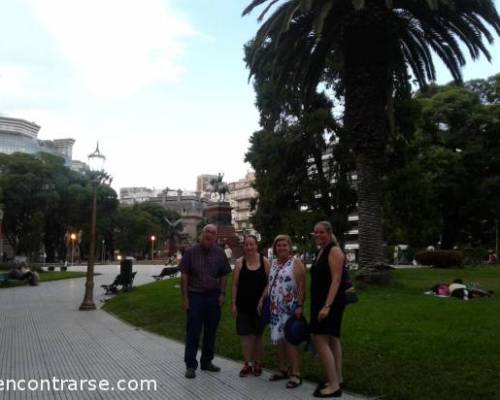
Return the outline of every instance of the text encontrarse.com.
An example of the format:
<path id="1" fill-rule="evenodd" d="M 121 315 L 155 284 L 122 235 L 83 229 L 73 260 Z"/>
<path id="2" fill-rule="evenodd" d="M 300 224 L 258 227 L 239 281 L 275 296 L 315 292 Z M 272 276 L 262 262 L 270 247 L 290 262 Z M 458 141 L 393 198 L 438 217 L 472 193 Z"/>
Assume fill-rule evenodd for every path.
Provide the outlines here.
<path id="1" fill-rule="evenodd" d="M 113 382 L 105 379 L 69 379 L 54 377 L 47 379 L 4 379 L 0 378 L 0 392 L 7 391 L 17 391 L 21 392 L 28 391 L 44 391 L 48 392 L 55 391 L 129 391 L 135 392 L 152 391 L 157 391 L 157 384 L 156 380 L 146 379 L 119 379 Z"/>

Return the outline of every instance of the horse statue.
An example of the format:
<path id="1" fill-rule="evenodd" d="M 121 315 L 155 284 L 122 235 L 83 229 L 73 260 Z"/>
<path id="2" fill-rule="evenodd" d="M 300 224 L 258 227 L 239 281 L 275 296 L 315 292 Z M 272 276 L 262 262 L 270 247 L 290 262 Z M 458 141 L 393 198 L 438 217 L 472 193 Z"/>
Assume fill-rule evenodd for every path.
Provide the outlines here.
<path id="1" fill-rule="evenodd" d="M 219 199 L 219 201 L 225 201 L 226 193 L 229 193 L 229 188 L 227 183 L 223 181 L 224 174 L 218 173 L 217 177 L 210 180 L 210 191 L 217 194 Z"/>

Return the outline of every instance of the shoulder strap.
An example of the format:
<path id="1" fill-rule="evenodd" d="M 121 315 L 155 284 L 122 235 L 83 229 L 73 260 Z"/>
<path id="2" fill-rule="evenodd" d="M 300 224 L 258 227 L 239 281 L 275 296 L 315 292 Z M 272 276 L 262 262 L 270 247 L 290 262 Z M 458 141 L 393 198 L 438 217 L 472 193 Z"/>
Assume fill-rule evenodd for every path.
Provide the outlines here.
<path id="1" fill-rule="evenodd" d="M 277 281 L 278 276 L 278 272 L 280 271 L 276 271 L 276 273 L 273 279 L 273 280 L 269 286 L 269 293 L 271 292 L 274 286 L 276 281 Z"/>

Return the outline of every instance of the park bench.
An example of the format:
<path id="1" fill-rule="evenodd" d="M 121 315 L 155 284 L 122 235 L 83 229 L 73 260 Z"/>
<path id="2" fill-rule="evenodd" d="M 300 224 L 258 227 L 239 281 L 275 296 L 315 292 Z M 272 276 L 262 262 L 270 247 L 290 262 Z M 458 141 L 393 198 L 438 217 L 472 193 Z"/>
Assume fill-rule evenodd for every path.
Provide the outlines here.
<path id="1" fill-rule="evenodd" d="M 138 271 L 135 272 L 128 274 L 121 273 L 117 275 L 113 282 L 109 285 L 101 285 L 101 287 L 105 289 L 105 295 L 110 295 L 118 293 L 118 286 L 122 286 L 122 291 L 127 291 L 131 289 L 135 277 Z"/>
<path id="2" fill-rule="evenodd" d="M 159 275 L 153 275 L 152 277 L 156 280 L 162 280 L 164 277 L 169 278 L 176 276 L 180 271 L 180 268 L 178 267 L 164 267 Z"/>

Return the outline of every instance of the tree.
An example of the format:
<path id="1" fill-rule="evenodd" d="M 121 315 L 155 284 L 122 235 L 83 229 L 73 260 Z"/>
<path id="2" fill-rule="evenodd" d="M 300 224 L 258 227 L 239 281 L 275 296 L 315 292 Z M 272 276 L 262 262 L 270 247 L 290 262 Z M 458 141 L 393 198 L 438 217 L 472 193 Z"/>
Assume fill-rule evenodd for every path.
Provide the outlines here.
<path id="1" fill-rule="evenodd" d="M 285 0 L 277 7 L 262 25 L 256 36 L 249 65 L 252 75 L 258 67 L 259 51 L 270 43 L 275 49 L 273 74 L 280 84 L 296 87 L 307 101 L 321 80 L 333 83 L 338 80 L 337 90 L 342 90 L 345 101 L 344 128 L 347 132 L 356 157 L 358 180 L 360 263 L 366 277 L 384 262 L 383 241 L 383 193 L 382 184 L 386 145 L 391 122 L 391 113 L 394 88 L 407 85 L 409 79 L 407 65 L 420 86 L 425 87 L 428 81 L 436 80 L 432 52 L 438 55 L 458 82 L 462 79 L 460 69 L 466 62 L 459 42 L 464 44 L 474 60 L 482 54 L 491 59 L 484 43 L 493 41 L 488 25 L 500 34 L 500 19 L 492 1 L 438 0 Z M 253 0 L 244 11 L 245 15 L 261 4 L 269 3 L 259 18 L 264 19 L 278 0 Z"/>
<path id="2" fill-rule="evenodd" d="M 16 254 L 24 254 L 34 260 L 43 246 L 47 255 L 47 261 L 54 262 L 57 254 L 61 260 L 67 252 L 64 239 L 66 232 L 84 231 L 82 248 L 86 250 L 90 223 L 92 193 L 89 178 L 66 167 L 62 158 L 44 153 L 33 155 L 16 153 L 11 155 L 0 155 L 0 201 L 4 206 L 5 214 L 3 226 L 7 237 Z M 98 190 L 98 233 L 111 241 L 113 215 L 118 205 L 116 192 L 108 186 L 100 186 Z"/>
<path id="3" fill-rule="evenodd" d="M 176 246 L 178 245 L 181 234 L 183 230 L 183 225 L 180 221 L 181 217 L 179 213 L 173 210 L 167 209 L 157 203 L 147 202 L 138 205 L 138 208 L 149 213 L 160 227 L 160 231 L 159 232 L 161 240 L 166 243 L 167 249 L 169 252 L 173 252 Z"/>
<path id="4" fill-rule="evenodd" d="M 151 235 L 160 233 L 160 225 L 153 215 L 142 209 L 138 205 L 119 207 L 115 220 L 115 246 L 123 255 L 139 255 L 148 254 L 150 243 L 149 239 Z"/>
<path id="5" fill-rule="evenodd" d="M 30 259 L 34 259 L 44 239 L 44 233 L 45 216 L 52 204 L 58 200 L 58 196 L 53 184 L 50 173 L 51 167 L 43 159 L 26 154 L 16 153 L 12 155 L 0 154 L 0 176 L 1 202 L 4 206 L 4 212 L 3 227 L 7 238 L 15 253 L 27 255 Z"/>
<path id="6" fill-rule="evenodd" d="M 40 153 L 39 157 L 49 165 L 52 185 L 57 195 L 47 210 L 45 215 L 44 236 L 43 240 L 48 262 L 56 262 L 56 253 L 59 259 L 64 259 L 67 251 L 64 238 L 67 231 L 75 232 L 79 231 L 86 222 L 87 216 L 81 212 L 89 206 L 90 198 L 86 186 L 89 182 L 84 175 L 72 171 L 66 167 L 62 158 L 57 157 L 47 154 Z"/>
<path id="7" fill-rule="evenodd" d="M 141 255 L 149 253 L 150 239 L 151 235 L 155 235 L 160 242 L 172 240 L 176 240 L 182 230 L 182 224 L 178 224 L 172 228 L 165 219 L 166 218 L 171 222 L 178 220 L 180 216 L 176 211 L 166 209 L 160 204 L 149 202 L 144 202 L 130 206 L 120 207 L 114 222 L 115 236 L 115 243 L 118 249 L 124 254 L 136 254 Z"/>
<path id="8" fill-rule="evenodd" d="M 305 237 L 309 242 L 309 233 L 315 221 L 327 219 L 331 220 L 338 238 L 343 241 L 344 233 L 347 229 L 348 214 L 354 207 L 356 199 L 351 178 L 353 167 L 352 155 L 347 150 L 342 139 L 343 131 L 332 114 L 333 102 L 323 93 L 317 93 L 310 105 L 304 106 L 294 91 L 286 88 L 278 89 L 271 75 L 270 57 L 266 57 L 267 63 L 260 63 L 254 74 L 254 87 L 256 94 L 256 104 L 260 114 L 260 123 L 263 129 L 254 133 L 250 141 L 251 145 L 245 157 L 256 172 L 255 189 L 264 195 L 259 197 L 254 205 L 255 213 L 252 223 L 262 235 L 264 243 L 269 244 L 278 233 L 288 232 L 295 240 L 302 241 Z M 251 42 L 245 48 L 247 60 L 250 55 Z M 271 54 L 272 48 L 266 47 L 263 51 Z"/>
<path id="9" fill-rule="evenodd" d="M 407 113 L 414 124 L 408 124 L 406 133 L 393 146 L 389 154 L 390 166 L 386 175 L 386 231 L 391 242 L 405 242 L 417 247 L 440 242 L 442 248 L 451 248 L 457 245 L 488 245 L 493 239 L 493 231 L 500 201 L 500 190 L 498 184 L 500 180 L 500 143 L 497 136 L 500 131 L 500 106 L 488 101 L 467 82 L 464 87 L 453 85 L 435 86 L 421 93 L 407 103 L 412 113 Z M 473 81 L 475 85 L 484 86 L 490 79 Z"/>
<path id="10" fill-rule="evenodd" d="M 465 87 L 479 96 L 481 103 L 489 105 L 500 105 L 500 73 L 489 77 L 490 78 L 485 79 L 479 79 L 473 80 L 466 82 Z"/>

